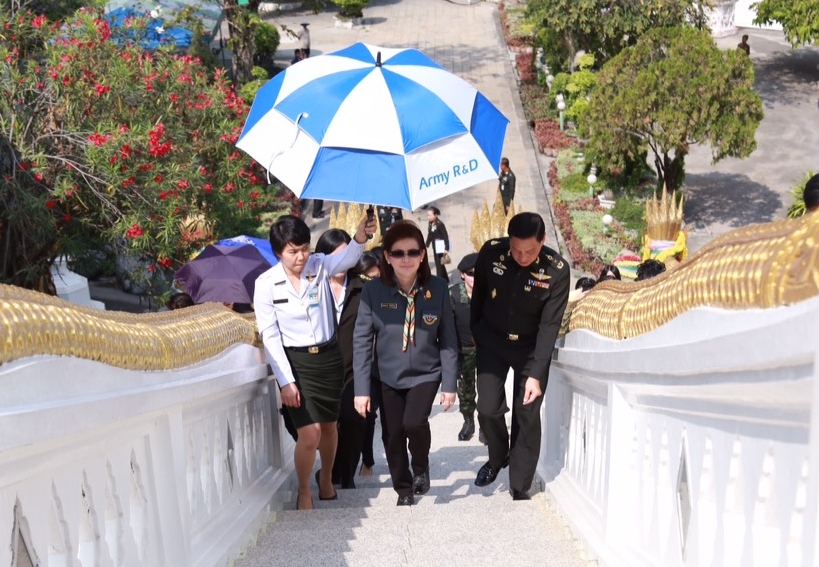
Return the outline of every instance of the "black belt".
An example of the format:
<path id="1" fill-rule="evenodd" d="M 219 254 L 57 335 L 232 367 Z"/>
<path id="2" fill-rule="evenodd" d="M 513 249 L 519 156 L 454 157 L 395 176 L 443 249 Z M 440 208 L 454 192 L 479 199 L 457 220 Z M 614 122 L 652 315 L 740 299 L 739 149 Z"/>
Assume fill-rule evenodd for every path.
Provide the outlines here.
<path id="1" fill-rule="evenodd" d="M 285 347 L 286 350 L 299 353 L 320 354 L 336 346 L 337 340 L 335 336 L 333 338 L 323 344 L 310 346 L 289 346 Z"/>

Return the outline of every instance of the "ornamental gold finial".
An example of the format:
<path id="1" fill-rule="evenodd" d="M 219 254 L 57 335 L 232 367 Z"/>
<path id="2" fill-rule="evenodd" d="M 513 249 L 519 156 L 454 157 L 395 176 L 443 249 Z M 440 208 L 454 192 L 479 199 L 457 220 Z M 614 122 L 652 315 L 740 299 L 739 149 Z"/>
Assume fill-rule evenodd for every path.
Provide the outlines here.
<path id="1" fill-rule="evenodd" d="M 338 210 L 331 208 L 329 228 L 336 228 L 344 230 L 351 236 L 355 234 L 358 228 L 358 225 L 365 213 L 365 208 L 362 204 L 341 202 L 338 206 Z M 366 248 L 368 250 L 381 245 L 380 219 L 376 213 L 376 221 L 377 227 L 372 239 L 368 240 Z"/>

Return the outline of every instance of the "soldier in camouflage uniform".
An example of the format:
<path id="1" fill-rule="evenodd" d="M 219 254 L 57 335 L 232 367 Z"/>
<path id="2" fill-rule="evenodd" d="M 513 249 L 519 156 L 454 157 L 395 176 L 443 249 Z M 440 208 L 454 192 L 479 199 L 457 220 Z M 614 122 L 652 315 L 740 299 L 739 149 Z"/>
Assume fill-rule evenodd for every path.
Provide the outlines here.
<path id="1" fill-rule="evenodd" d="M 476 349 L 473 342 L 470 327 L 470 303 L 474 273 L 474 267 L 478 257 L 478 253 L 472 253 L 465 256 L 457 266 L 463 281 L 450 287 L 450 297 L 455 317 L 459 346 L 459 376 L 457 384 L 457 389 L 460 411 L 464 417 L 464 424 L 458 435 L 459 441 L 467 441 L 473 437 L 475 430 L 476 390 Z"/>

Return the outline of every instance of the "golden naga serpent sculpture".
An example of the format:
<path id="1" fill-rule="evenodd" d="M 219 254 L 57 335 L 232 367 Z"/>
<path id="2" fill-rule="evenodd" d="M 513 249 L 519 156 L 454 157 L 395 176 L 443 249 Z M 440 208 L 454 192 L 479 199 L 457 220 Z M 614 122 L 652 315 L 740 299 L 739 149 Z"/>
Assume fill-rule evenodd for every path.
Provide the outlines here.
<path id="1" fill-rule="evenodd" d="M 733 309 L 768 308 L 796 303 L 819 294 L 819 214 L 815 213 L 796 219 L 789 219 L 743 227 L 715 239 L 674 269 L 649 280 L 633 283 L 610 281 L 599 284 L 573 308 L 568 330 L 586 329 L 612 339 L 624 339 L 652 331 L 686 311 L 705 306 Z"/>
<path id="2" fill-rule="evenodd" d="M 712 306 L 730 309 L 768 308 L 798 302 L 819 294 L 819 213 L 803 217 L 740 228 L 714 240 L 673 270 L 647 281 L 634 283 L 611 281 L 600 284 L 573 308 L 569 325 L 570 330 L 587 329 L 612 339 L 623 339 L 649 332 L 688 310 L 703 306 Z M 206 304 L 169 312 L 141 314 L 98 310 L 69 303 L 58 298 L 12 286 L 0 285 L 0 364 L 35 355 L 61 355 L 99 361 L 113 366 L 137 370 L 163 370 L 187 366 L 209 358 L 238 343 L 258 345 L 255 322 L 252 317 L 243 317 L 218 304 Z"/>
<path id="3" fill-rule="evenodd" d="M 211 357 L 238 343 L 257 344 L 255 319 L 239 315 L 219 304 L 210 303 L 173 311 L 142 314 L 100 310 L 70 303 L 59 298 L 7 285 L 0 285 L 0 364 L 35 355 L 61 355 L 93 360 L 117 367 L 135 370 L 154 371 L 185 367 Z"/>

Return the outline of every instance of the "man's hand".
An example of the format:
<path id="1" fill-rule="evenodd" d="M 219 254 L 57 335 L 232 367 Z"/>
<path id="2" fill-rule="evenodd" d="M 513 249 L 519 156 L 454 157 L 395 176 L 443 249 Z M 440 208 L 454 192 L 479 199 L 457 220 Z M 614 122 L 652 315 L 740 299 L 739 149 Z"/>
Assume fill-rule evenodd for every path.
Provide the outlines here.
<path id="1" fill-rule="evenodd" d="M 441 392 L 440 403 L 444 407 L 444 411 L 448 411 L 452 407 L 455 402 L 456 398 L 456 393 L 449 393 Z"/>
<path id="2" fill-rule="evenodd" d="M 536 378 L 528 377 L 525 384 L 525 389 L 523 401 L 523 405 L 527 405 L 531 403 L 541 396 L 542 392 L 540 384 L 540 380 Z"/>
<path id="3" fill-rule="evenodd" d="M 368 413 L 370 412 L 370 396 L 354 396 L 354 408 L 362 417 L 366 418 Z"/>
<path id="4" fill-rule="evenodd" d="M 297 408 L 301 406 L 300 393 L 295 383 L 290 383 L 281 389 L 281 393 L 282 405 L 290 407 Z"/>

